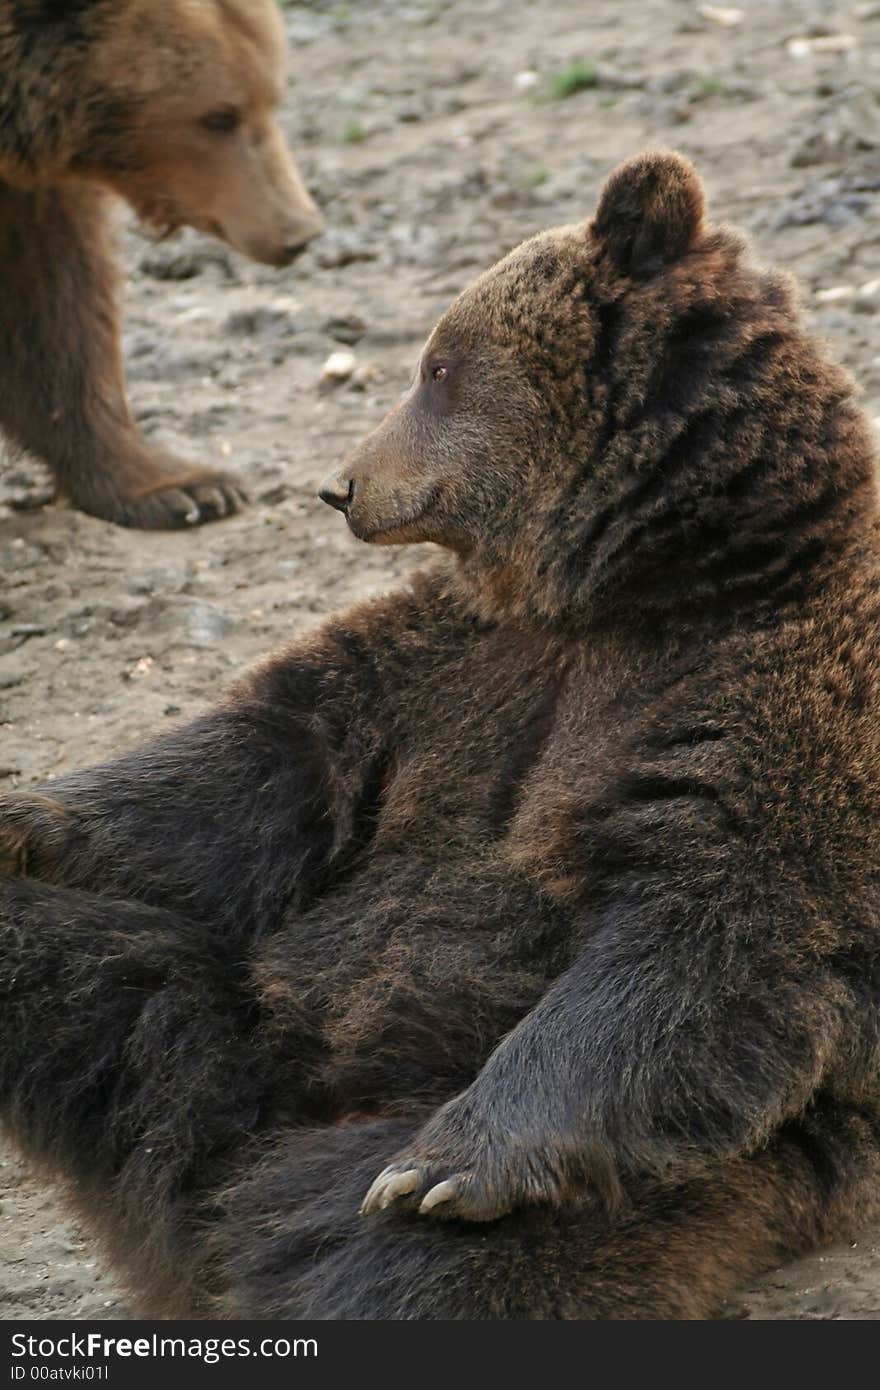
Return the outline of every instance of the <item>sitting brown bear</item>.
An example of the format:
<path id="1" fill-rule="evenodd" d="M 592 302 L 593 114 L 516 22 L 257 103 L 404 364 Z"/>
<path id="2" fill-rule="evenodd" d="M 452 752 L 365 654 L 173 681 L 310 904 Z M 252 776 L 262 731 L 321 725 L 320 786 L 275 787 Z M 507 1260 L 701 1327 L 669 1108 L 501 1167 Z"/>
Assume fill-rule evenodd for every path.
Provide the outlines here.
<path id="1" fill-rule="evenodd" d="M 872 445 L 850 381 L 803 332 L 786 278 L 754 267 L 738 235 L 705 221 L 701 185 L 679 155 L 639 156 L 613 173 L 591 222 L 535 236 L 457 299 L 428 340 L 414 387 L 322 492 L 360 537 L 378 543 L 431 540 L 450 552 L 396 591 L 336 616 L 251 674 L 222 706 L 114 763 L 5 800 L 0 817 L 8 878 L 0 887 L 0 1110 L 23 1148 L 60 1176 L 144 1306 L 180 1314 L 342 1318 L 698 1317 L 711 1314 L 740 1279 L 865 1221 L 880 1206 L 880 818 L 880 575 Z"/>
<path id="2" fill-rule="evenodd" d="M 163 527 L 209 520 L 237 509 L 242 496 L 234 480 L 212 468 L 200 468 L 148 449 L 130 414 L 121 359 L 114 270 L 107 222 L 108 192 L 127 199 L 144 220 L 166 233 L 186 224 L 211 232 L 253 259 L 280 266 L 288 264 L 321 229 L 321 219 L 295 168 L 274 113 L 282 91 L 285 40 L 275 0 L 0 0 L 0 426 L 13 442 L 49 463 L 59 490 L 81 510 L 126 526 Z"/>

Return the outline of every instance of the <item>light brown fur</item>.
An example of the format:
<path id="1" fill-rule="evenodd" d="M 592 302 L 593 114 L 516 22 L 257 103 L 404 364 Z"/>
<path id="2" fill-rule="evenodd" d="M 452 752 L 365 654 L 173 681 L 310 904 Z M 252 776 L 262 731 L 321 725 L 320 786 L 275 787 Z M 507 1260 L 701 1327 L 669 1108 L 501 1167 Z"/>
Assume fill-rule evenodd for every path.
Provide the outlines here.
<path id="1" fill-rule="evenodd" d="M 88 0 L 59 7 L 50 0 L 0 0 L 0 424 L 11 440 L 49 463 L 60 491 L 81 509 L 125 525 L 163 526 L 210 519 L 237 508 L 240 489 L 222 474 L 154 455 L 141 440 L 127 407 L 115 298 L 115 274 L 106 223 L 106 193 L 122 197 L 162 235 L 187 224 L 222 238 L 241 253 L 268 264 L 287 265 L 322 228 L 321 218 L 290 155 L 275 113 L 284 84 L 285 46 L 282 19 L 271 0 Z M 63 358 L 72 343 L 81 361 L 75 366 Z"/>

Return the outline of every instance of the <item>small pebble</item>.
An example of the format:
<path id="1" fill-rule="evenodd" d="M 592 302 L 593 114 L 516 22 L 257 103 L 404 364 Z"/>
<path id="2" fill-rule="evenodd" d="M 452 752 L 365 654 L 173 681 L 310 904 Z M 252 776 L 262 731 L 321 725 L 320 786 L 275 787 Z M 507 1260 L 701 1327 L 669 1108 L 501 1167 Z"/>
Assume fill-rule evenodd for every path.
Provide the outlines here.
<path id="1" fill-rule="evenodd" d="M 819 290 L 815 293 L 815 298 L 818 303 L 829 303 L 838 302 L 850 299 L 854 297 L 856 292 L 855 287 L 848 285 L 841 285 Z"/>
<path id="2" fill-rule="evenodd" d="M 786 46 L 788 54 L 794 58 L 799 59 L 813 55 L 834 54 L 848 52 L 856 46 L 857 41 L 854 36 L 846 33 L 826 34 L 813 37 L 802 36 L 789 40 Z"/>
<path id="3" fill-rule="evenodd" d="M 338 350 L 330 354 L 324 362 L 321 372 L 321 382 L 335 384 L 348 380 L 352 375 L 357 365 L 357 360 L 353 352 L 345 350 Z"/>
<path id="4" fill-rule="evenodd" d="M 697 7 L 699 13 L 702 18 L 726 28 L 730 28 L 740 24 L 744 18 L 744 11 L 738 8 L 718 6 L 707 4 L 702 4 Z"/>
<path id="5" fill-rule="evenodd" d="M 227 614 L 213 604 L 197 602 L 191 604 L 186 608 L 183 616 L 186 635 L 190 642 L 198 646 L 211 645 L 225 637 L 230 630 L 231 621 Z"/>
<path id="6" fill-rule="evenodd" d="M 350 389 L 364 391 L 370 385 L 381 379 L 381 374 L 378 367 L 373 363 L 367 363 L 357 366 L 351 374 L 349 381 Z"/>
<path id="7" fill-rule="evenodd" d="M 350 234 L 330 232 L 325 234 L 317 244 L 313 254 L 316 264 L 323 269 L 332 269 L 341 268 L 356 262 L 377 260 L 378 250 L 368 246 L 363 241 Z"/>
<path id="8" fill-rule="evenodd" d="M 348 345 L 354 345 L 364 336 L 367 330 L 367 324 L 359 315 L 349 314 L 330 318 L 323 324 L 323 331 L 335 340 Z"/>

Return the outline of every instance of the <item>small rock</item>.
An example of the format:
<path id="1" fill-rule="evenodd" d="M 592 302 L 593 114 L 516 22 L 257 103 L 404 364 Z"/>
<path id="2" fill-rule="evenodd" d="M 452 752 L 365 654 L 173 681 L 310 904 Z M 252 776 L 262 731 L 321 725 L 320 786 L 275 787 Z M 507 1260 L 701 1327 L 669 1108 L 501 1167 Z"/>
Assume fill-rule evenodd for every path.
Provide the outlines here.
<path id="1" fill-rule="evenodd" d="M 697 8 L 700 16 L 707 21 L 715 23 L 725 28 L 731 28 L 740 24 L 744 18 L 744 11 L 738 8 L 719 6 L 708 4 L 700 4 Z"/>
<path id="2" fill-rule="evenodd" d="M 138 680 L 150 674 L 155 664 L 154 658 L 148 656 L 144 656 L 137 661 L 126 673 L 126 678 L 130 680 Z"/>
<path id="3" fill-rule="evenodd" d="M 110 623 L 115 627 L 130 628 L 137 626 L 146 610 L 146 606 L 142 604 L 134 604 L 129 606 L 112 608 L 107 615 Z"/>
<path id="4" fill-rule="evenodd" d="M 367 328 L 365 321 L 359 316 L 354 314 L 331 317 L 323 325 L 323 331 L 336 341 L 349 345 L 354 345 L 365 335 Z"/>
<path id="5" fill-rule="evenodd" d="M 816 303 L 831 303 L 843 301 L 853 298 L 856 293 L 855 287 L 848 285 L 840 285 L 816 291 L 815 296 Z"/>
<path id="6" fill-rule="evenodd" d="M 316 264 L 323 269 L 333 269 L 340 268 L 359 261 L 372 261 L 378 259 L 378 250 L 368 246 L 359 238 L 349 233 L 335 232 L 331 230 L 323 236 L 313 252 Z"/>
<path id="7" fill-rule="evenodd" d="M 835 34 L 823 34 L 812 37 L 804 36 L 793 38 L 787 42 L 786 47 L 789 56 L 799 59 L 814 55 L 846 53 L 858 45 L 855 36 L 845 33 Z"/>
<path id="8" fill-rule="evenodd" d="M 224 331 L 237 336 L 247 336 L 259 334 L 278 336 L 295 333 L 297 329 L 296 323 L 287 311 L 262 305 L 234 311 L 228 315 L 223 325 Z"/>
<path id="9" fill-rule="evenodd" d="M 321 382 L 334 385 L 347 380 L 351 377 L 357 365 L 357 360 L 353 352 L 345 350 L 339 350 L 330 354 L 324 362 L 321 373 Z"/>
<path id="10" fill-rule="evenodd" d="M 211 645 L 225 637 L 230 630 L 231 622 L 229 616 L 215 605 L 205 602 L 197 602 L 187 605 L 183 613 L 185 634 L 194 645 Z"/>
<path id="11" fill-rule="evenodd" d="M 792 168 L 803 168 L 834 161 L 841 156 L 842 142 L 840 137 L 821 130 L 812 132 L 803 138 L 791 154 L 789 163 Z"/>
<path id="12" fill-rule="evenodd" d="M 517 73 L 514 78 L 514 86 L 517 91 L 528 91 L 533 89 L 538 86 L 540 80 L 539 75 L 534 69 L 527 69 Z"/>
<path id="13" fill-rule="evenodd" d="M 381 380 L 381 373 L 377 365 L 373 363 L 366 363 L 357 366 L 352 373 L 349 380 L 349 389 L 353 390 L 364 391 L 371 385 Z"/>

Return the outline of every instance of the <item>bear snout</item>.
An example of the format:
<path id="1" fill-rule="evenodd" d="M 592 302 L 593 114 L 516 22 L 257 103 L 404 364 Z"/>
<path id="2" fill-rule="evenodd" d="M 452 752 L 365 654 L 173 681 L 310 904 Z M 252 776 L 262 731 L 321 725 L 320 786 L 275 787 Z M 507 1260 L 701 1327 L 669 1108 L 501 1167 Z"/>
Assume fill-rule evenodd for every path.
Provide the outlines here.
<path id="1" fill-rule="evenodd" d="M 346 512 L 354 499 L 355 485 L 354 481 L 339 475 L 330 475 L 321 486 L 318 494 L 320 499 L 329 505 L 342 512 Z"/>
<path id="2" fill-rule="evenodd" d="M 278 246 L 267 253 L 268 262 L 282 267 L 292 263 L 303 253 L 311 241 L 321 236 L 325 230 L 325 222 L 318 210 L 314 206 L 311 210 L 291 218 L 283 227 Z"/>

